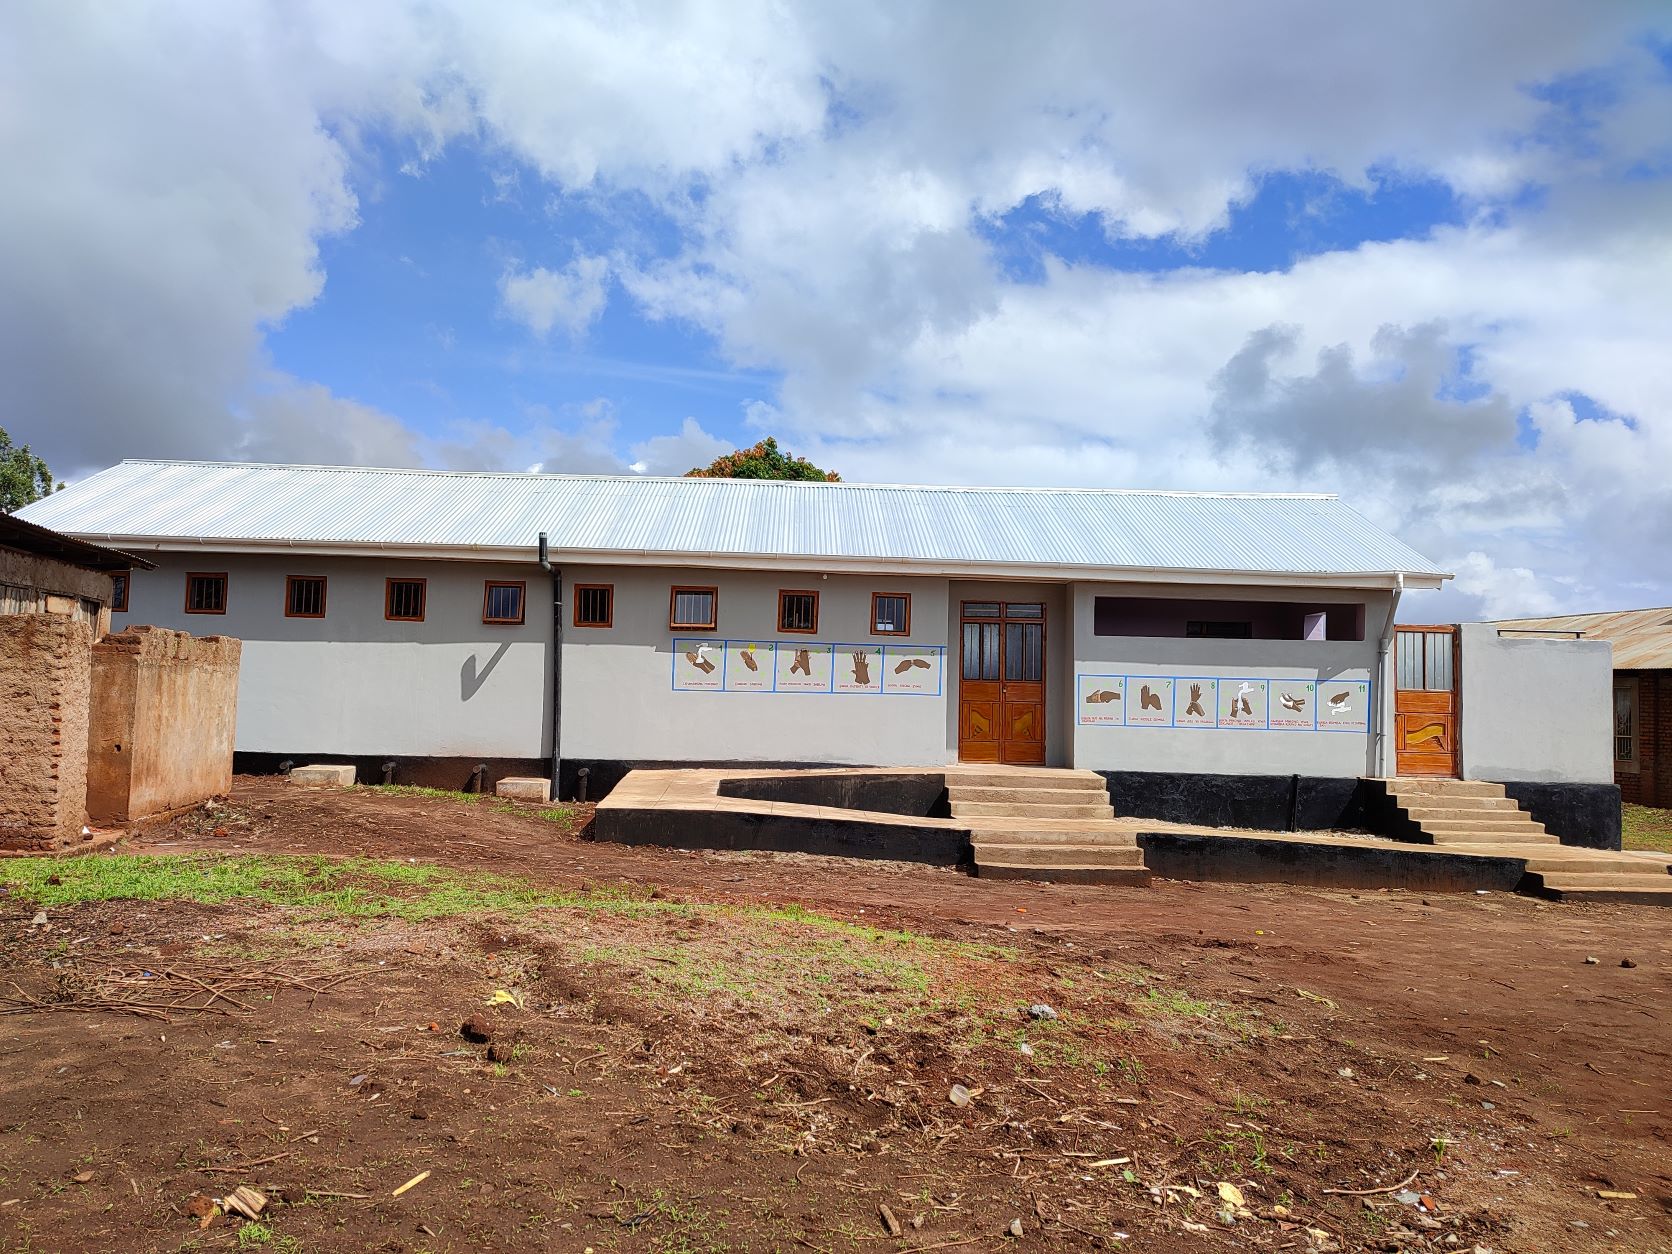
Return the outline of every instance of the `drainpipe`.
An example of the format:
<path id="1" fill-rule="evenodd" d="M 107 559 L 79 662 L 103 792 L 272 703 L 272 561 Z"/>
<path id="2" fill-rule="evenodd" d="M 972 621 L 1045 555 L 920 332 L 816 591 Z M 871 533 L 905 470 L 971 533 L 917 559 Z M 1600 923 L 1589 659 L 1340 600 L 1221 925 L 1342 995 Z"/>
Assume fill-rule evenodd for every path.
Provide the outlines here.
<path id="1" fill-rule="evenodd" d="M 1387 683 L 1389 668 L 1389 660 L 1398 606 L 1405 587 L 1404 571 L 1395 572 L 1395 585 L 1385 623 L 1379 639 L 1376 678 L 1376 699 L 1373 712 L 1374 724 L 1375 767 L 1380 777 L 1388 778 L 1387 763 L 1386 728 Z"/>
<path id="2" fill-rule="evenodd" d="M 561 756 L 560 742 L 563 632 L 562 597 L 562 572 L 552 564 L 549 557 L 547 532 L 541 531 L 538 538 L 539 565 L 551 576 L 553 613 L 553 673 L 550 726 L 551 748 L 551 795 L 554 801 L 560 800 Z"/>

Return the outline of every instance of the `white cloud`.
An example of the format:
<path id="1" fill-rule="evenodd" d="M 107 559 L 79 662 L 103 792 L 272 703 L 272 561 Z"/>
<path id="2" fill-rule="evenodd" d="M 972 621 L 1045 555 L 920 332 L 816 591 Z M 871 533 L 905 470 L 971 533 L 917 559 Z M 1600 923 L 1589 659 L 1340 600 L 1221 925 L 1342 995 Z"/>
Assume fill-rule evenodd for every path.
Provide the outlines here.
<path id="1" fill-rule="evenodd" d="M 633 446 L 632 456 L 636 459 L 630 468 L 636 473 L 658 475 L 682 475 L 691 469 L 707 465 L 723 454 L 733 451 L 733 444 L 704 430 L 696 419 L 686 416 L 677 434 L 652 437 Z"/>
<path id="2" fill-rule="evenodd" d="M 579 337 L 602 315 L 608 299 L 609 263 L 604 257 L 581 256 L 559 271 L 536 267 L 525 272 L 507 271 L 501 278 L 499 288 L 503 309 L 507 314 L 525 325 L 537 336 L 545 337 L 558 328 L 572 337 Z"/>

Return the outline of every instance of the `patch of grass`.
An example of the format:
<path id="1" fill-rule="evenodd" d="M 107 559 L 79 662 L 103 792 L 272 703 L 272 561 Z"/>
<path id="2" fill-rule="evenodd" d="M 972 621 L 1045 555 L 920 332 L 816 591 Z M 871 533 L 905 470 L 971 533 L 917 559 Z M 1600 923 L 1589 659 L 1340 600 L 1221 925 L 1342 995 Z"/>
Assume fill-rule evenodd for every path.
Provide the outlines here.
<path id="1" fill-rule="evenodd" d="M 560 806 L 538 807 L 512 801 L 496 799 L 490 808 L 495 812 L 512 814 L 524 817 L 535 818 L 554 823 L 569 823 L 574 819 L 575 813 L 571 808 Z"/>
<path id="2" fill-rule="evenodd" d="M 0 870 L 16 895 L 48 908 L 85 902 L 121 900 L 186 900 L 210 905 L 248 899 L 297 909 L 315 918 L 394 918 L 420 920 L 488 913 L 519 914 L 542 908 L 569 908 L 647 915 L 680 908 L 629 890 L 600 887 L 586 892 L 540 888 L 521 878 L 453 870 L 432 864 L 388 860 L 282 855 L 94 855 L 57 859 L 13 859 Z"/>
<path id="3" fill-rule="evenodd" d="M 389 784 L 362 786 L 379 794 L 474 803 L 480 801 L 485 794 L 413 785 Z"/>
<path id="4" fill-rule="evenodd" d="M 1658 852 L 1672 854 L 1672 809 L 1651 807 L 1627 803 L 1622 805 L 1622 845 L 1624 849 Z"/>

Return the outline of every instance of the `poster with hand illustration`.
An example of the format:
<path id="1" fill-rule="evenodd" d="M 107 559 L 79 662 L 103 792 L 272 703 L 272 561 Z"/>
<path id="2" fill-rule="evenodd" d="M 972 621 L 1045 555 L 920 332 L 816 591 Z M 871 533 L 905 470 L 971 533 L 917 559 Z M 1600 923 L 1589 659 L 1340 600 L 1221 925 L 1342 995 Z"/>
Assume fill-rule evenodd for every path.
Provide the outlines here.
<path id="1" fill-rule="evenodd" d="M 723 687 L 725 655 L 722 643 L 714 640 L 690 638 L 675 638 L 673 642 L 673 686 L 676 690 L 695 691 L 719 690 Z"/>
<path id="2" fill-rule="evenodd" d="M 1200 679 L 1180 679 L 1174 682 L 1174 725 L 1180 727 L 1212 728 L 1217 726 L 1218 681 L 1210 678 Z"/>
<path id="3" fill-rule="evenodd" d="M 834 672 L 833 691 L 840 693 L 882 693 L 883 671 L 881 647 L 871 645 L 836 644 L 834 648 Z"/>
<path id="4" fill-rule="evenodd" d="M 770 642 L 750 641 L 727 641 L 725 647 L 725 690 L 729 692 L 768 692 L 772 690 L 775 671 L 774 643 Z"/>
<path id="5" fill-rule="evenodd" d="M 1078 723 L 1089 726 L 1122 726 L 1125 721 L 1125 677 L 1119 675 L 1078 675 Z"/>
<path id="6" fill-rule="evenodd" d="M 925 647 L 886 645 L 881 648 L 880 671 L 882 691 L 893 694 L 937 695 L 941 692 L 943 649 L 935 647 Z"/>
<path id="7" fill-rule="evenodd" d="M 1270 686 L 1269 727 L 1278 730 L 1314 730 L 1317 710 L 1316 683 L 1309 681 L 1276 680 Z"/>
<path id="8" fill-rule="evenodd" d="M 1253 679 L 1246 680 L 1230 678 L 1219 680 L 1218 726 L 1229 728 L 1264 729 L 1268 727 L 1267 709 L 1268 681 Z"/>
<path id="9" fill-rule="evenodd" d="M 1368 733 L 1370 713 L 1370 684 L 1363 680 L 1321 680 L 1317 687 L 1317 727 L 1318 731 Z"/>
<path id="10" fill-rule="evenodd" d="M 829 644 L 801 644 L 789 641 L 781 641 L 776 644 L 775 655 L 776 690 L 780 692 L 828 692 L 832 690 L 834 646 Z"/>
<path id="11" fill-rule="evenodd" d="M 1175 679 L 1168 677 L 1132 676 L 1127 678 L 1127 695 L 1126 724 L 1133 726 L 1171 726 L 1173 721 Z"/>

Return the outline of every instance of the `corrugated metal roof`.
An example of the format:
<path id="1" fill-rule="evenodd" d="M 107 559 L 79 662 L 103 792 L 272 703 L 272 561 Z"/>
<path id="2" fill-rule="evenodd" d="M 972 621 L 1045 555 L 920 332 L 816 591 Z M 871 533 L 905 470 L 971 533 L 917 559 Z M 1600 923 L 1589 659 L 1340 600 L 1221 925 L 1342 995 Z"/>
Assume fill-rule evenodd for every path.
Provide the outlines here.
<path id="1" fill-rule="evenodd" d="M 142 558 L 70 536 L 28 521 L 15 514 L 0 514 L 0 546 L 38 556 L 49 557 L 90 570 L 117 572 L 138 568 L 154 570 L 153 564 Z"/>
<path id="2" fill-rule="evenodd" d="M 1578 632 L 1585 638 L 1609 641 L 1613 646 L 1613 665 L 1616 670 L 1672 669 L 1672 606 L 1634 610 L 1499 621 L 1493 624 L 1500 629 L 1521 632 L 1548 632 L 1554 635 Z"/>
<path id="3" fill-rule="evenodd" d="M 1433 581 L 1445 575 L 1427 559 L 1331 496 L 801 483 L 716 479 L 537 475 L 127 460 L 26 508 L 30 520 L 93 539 L 505 550 L 526 556 L 545 530 L 555 555 L 646 555 L 875 560 L 948 565 L 1310 574 L 1320 576 L 1403 571 Z"/>

